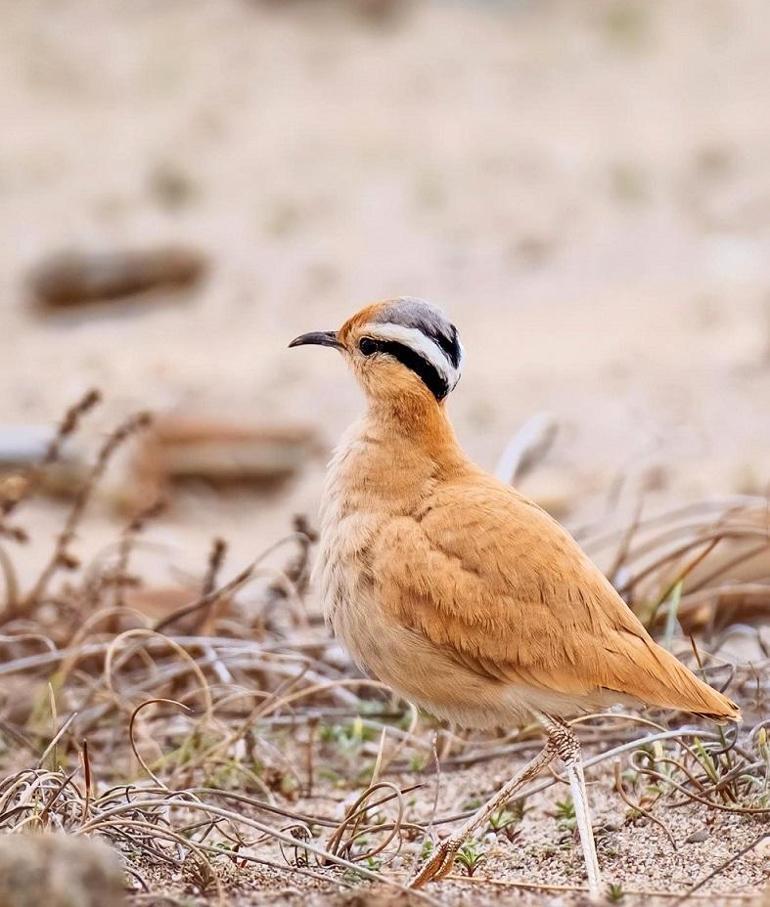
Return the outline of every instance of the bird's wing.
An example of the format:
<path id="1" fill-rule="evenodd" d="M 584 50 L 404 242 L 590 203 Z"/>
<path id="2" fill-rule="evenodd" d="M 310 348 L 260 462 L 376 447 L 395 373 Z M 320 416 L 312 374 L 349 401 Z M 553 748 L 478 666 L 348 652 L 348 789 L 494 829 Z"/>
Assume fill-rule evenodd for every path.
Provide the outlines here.
<path id="1" fill-rule="evenodd" d="M 419 513 L 395 518 L 376 540 L 372 573 L 384 607 L 399 621 L 483 676 L 576 696 L 609 689 L 652 704 L 721 717 L 735 717 L 738 707 L 690 673 L 676 658 L 656 644 L 597 567 L 588 558 L 569 534 L 542 509 L 490 476 L 474 473 L 468 480 L 447 484 L 430 496 Z"/>

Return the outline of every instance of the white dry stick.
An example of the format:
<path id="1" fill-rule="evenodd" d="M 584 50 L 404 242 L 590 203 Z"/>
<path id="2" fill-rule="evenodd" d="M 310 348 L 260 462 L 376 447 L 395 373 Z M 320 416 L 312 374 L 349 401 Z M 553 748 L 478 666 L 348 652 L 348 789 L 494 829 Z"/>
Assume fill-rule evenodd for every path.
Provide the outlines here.
<path id="1" fill-rule="evenodd" d="M 513 484 L 529 472 L 546 454 L 554 441 L 558 428 L 556 420 L 550 413 L 543 411 L 531 416 L 511 439 L 502 454 L 495 469 L 495 477 L 507 484 Z"/>

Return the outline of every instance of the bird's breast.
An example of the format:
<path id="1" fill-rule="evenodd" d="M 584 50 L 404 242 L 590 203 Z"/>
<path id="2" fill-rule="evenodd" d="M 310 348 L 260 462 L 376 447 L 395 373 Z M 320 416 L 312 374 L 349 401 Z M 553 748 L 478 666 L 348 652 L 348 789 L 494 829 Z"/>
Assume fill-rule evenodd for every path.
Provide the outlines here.
<path id="1" fill-rule="evenodd" d="M 329 467 L 321 501 L 319 557 L 316 566 L 316 578 L 321 594 L 325 617 L 361 668 L 372 671 L 372 666 L 361 640 L 367 636 L 366 627 L 375 618 L 381 607 L 372 570 L 373 553 L 376 542 L 394 521 L 415 510 L 423 498 L 432 467 L 407 444 L 382 436 L 364 422 L 352 428 L 335 452 Z"/>
<path id="2" fill-rule="evenodd" d="M 383 516 L 380 511 L 366 504 L 365 495 L 345 481 L 343 477 L 330 473 L 322 499 L 319 556 L 316 568 L 325 618 L 339 634 L 339 612 L 361 610 L 371 603 L 367 591 L 371 585 L 371 550 L 373 541 L 383 524 Z"/>

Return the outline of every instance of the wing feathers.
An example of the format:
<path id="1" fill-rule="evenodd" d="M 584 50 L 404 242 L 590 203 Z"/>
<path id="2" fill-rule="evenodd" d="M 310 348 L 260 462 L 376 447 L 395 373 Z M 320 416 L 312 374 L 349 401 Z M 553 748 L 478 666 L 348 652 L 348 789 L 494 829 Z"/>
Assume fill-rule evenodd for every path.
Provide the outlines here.
<path id="1" fill-rule="evenodd" d="M 703 682 L 650 638 L 643 626 L 567 532 L 540 508 L 480 471 L 466 480 L 446 484 L 430 498 L 430 506 L 417 515 L 393 519 L 375 542 L 373 572 L 383 606 L 402 623 L 449 652 L 467 668 L 502 683 L 523 684 L 577 697 L 608 690 L 647 703 L 723 718 L 738 718 L 738 706 Z"/>

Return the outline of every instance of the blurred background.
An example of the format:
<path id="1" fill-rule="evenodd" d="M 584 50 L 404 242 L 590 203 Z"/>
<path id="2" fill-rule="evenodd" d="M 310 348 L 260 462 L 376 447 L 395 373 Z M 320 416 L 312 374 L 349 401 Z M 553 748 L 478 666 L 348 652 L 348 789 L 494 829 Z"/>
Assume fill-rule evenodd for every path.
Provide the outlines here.
<path id="1" fill-rule="evenodd" d="M 101 389 L 105 401 L 66 456 L 76 474 L 109 428 L 139 408 L 155 412 L 158 426 L 113 468 L 81 543 L 97 547 L 120 514 L 162 491 L 171 501 L 157 525 L 157 537 L 199 565 L 213 534 L 229 538 L 236 565 L 290 530 L 293 514 L 315 515 L 325 460 L 340 433 L 362 405 L 340 359 L 322 350 L 286 350 L 289 339 L 306 330 L 332 329 L 367 301 L 406 293 L 442 304 L 459 328 L 468 355 L 465 374 L 449 405 L 463 445 L 484 467 L 494 469 L 508 443 L 533 416 L 551 419 L 557 434 L 521 486 L 575 529 L 622 517 L 643 498 L 645 513 L 705 496 L 766 492 L 770 418 L 770 123 L 767 108 L 770 26 L 762 0 L 421 2 L 417 0 L 162 0 L 3 0 L 0 36 L 0 198 L 2 307 L 0 311 L 0 459 L 8 463 L 38 456 L 55 421 L 89 386 Z M 67 477 L 35 516 L 40 534 L 59 530 Z"/>

